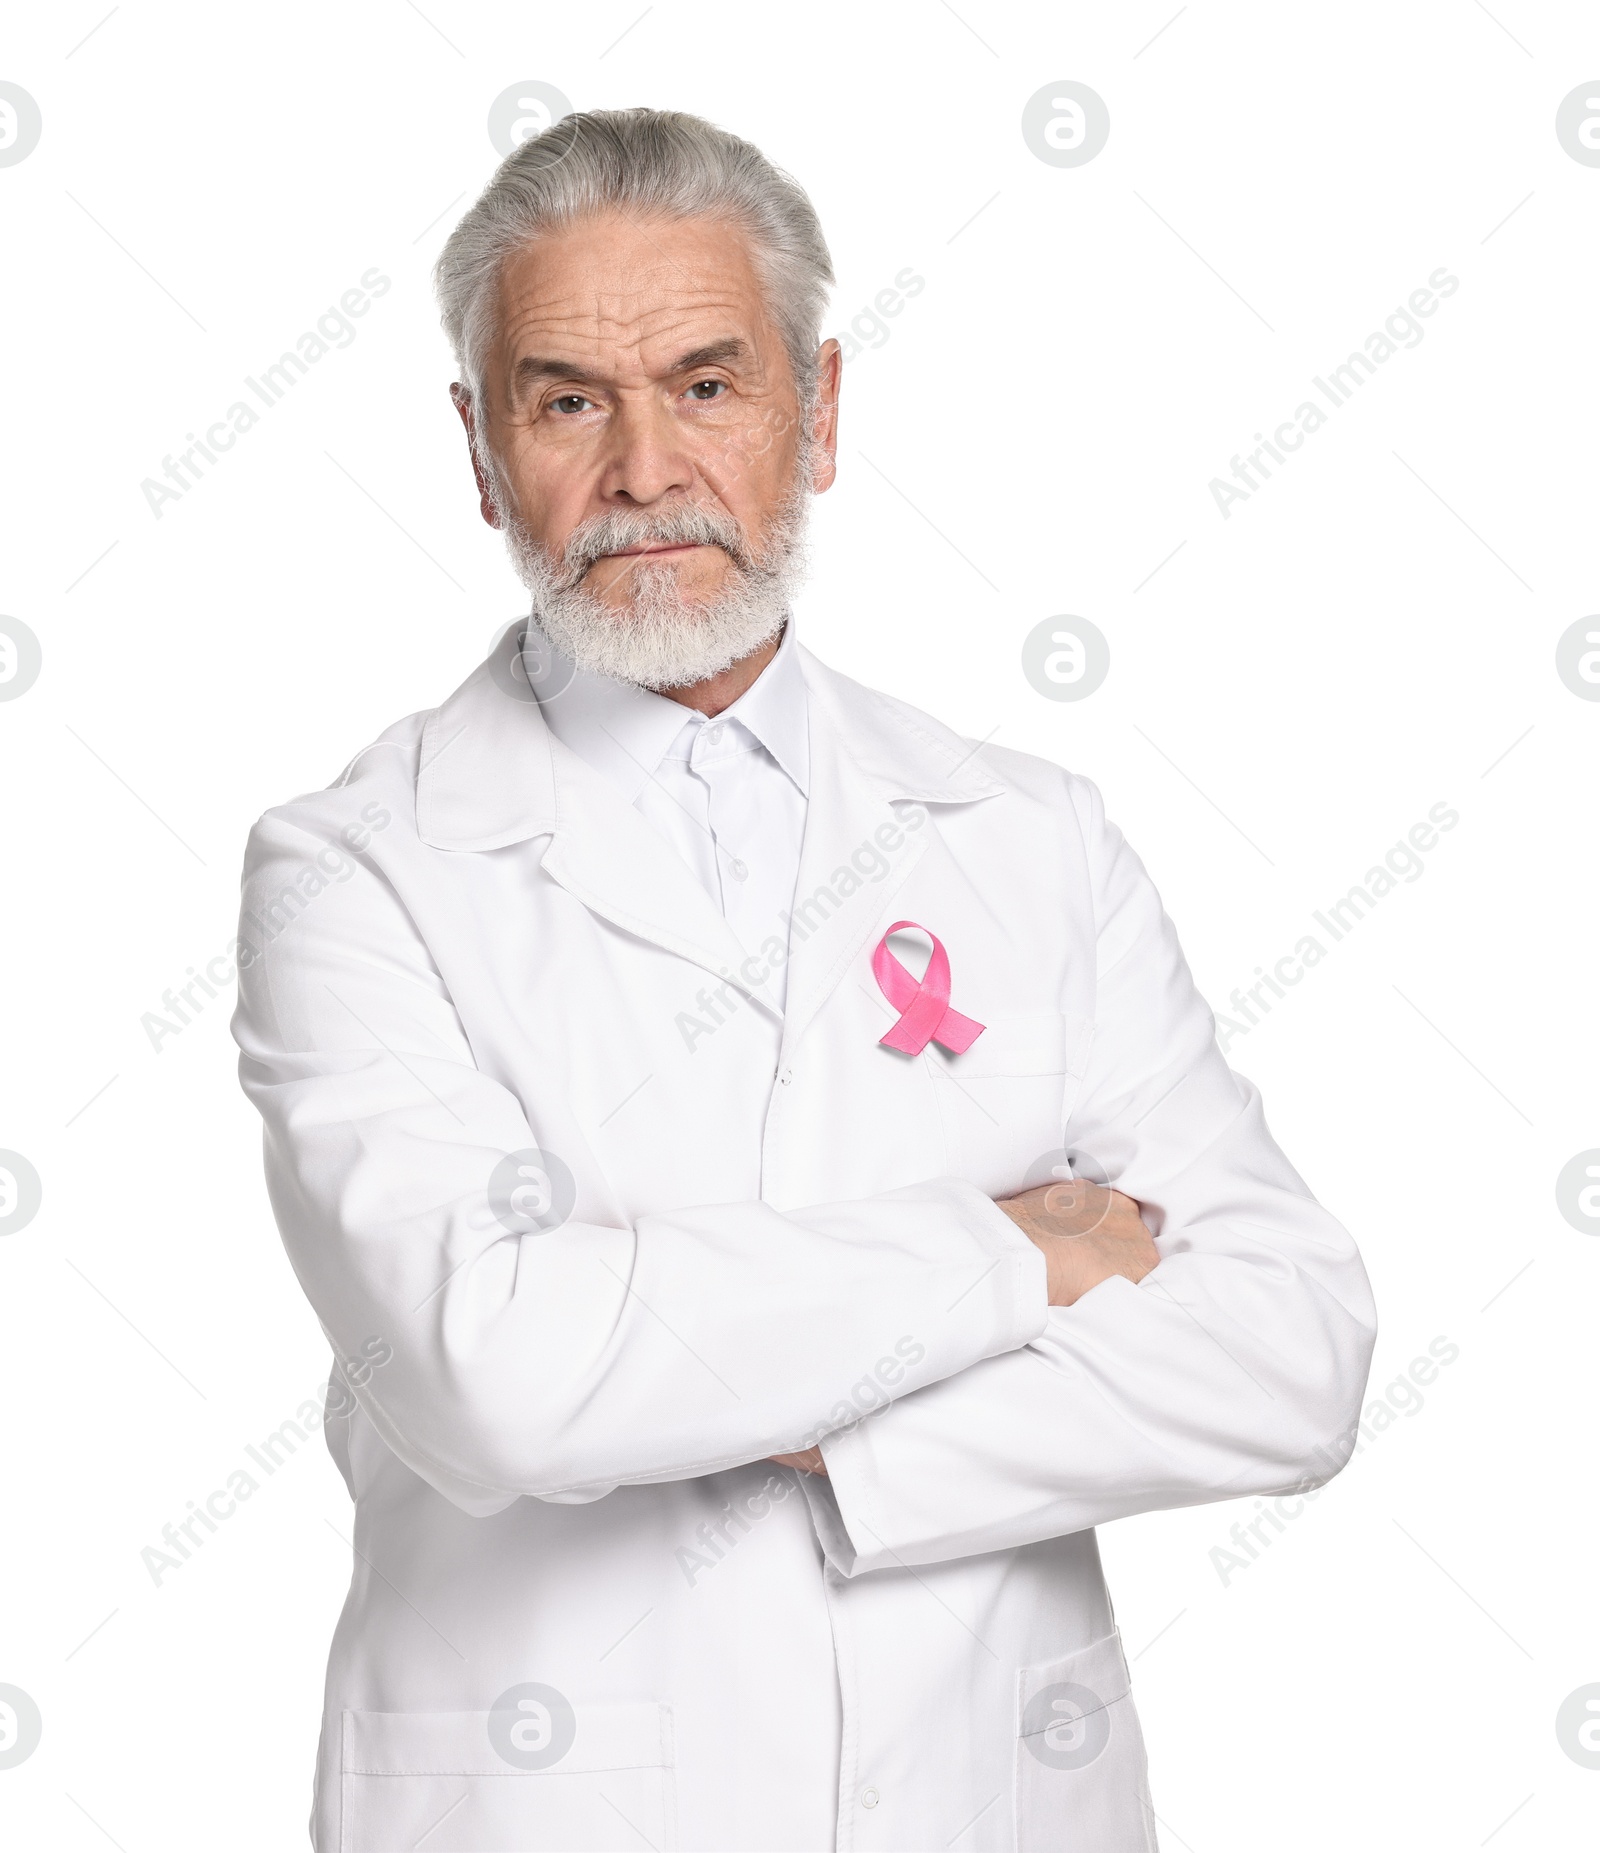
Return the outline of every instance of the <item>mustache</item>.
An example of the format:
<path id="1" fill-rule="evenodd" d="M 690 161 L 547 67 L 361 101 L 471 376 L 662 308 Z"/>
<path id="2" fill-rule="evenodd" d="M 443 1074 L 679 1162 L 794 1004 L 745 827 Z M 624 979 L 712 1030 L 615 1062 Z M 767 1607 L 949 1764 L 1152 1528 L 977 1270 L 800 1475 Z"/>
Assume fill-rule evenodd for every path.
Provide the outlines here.
<path id="1" fill-rule="evenodd" d="M 688 504 L 658 512 L 611 510 L 580 524 L 570 535 L 562 552 L 563 590 L 577 585 L 595 563 L 606 556 L 644 545 L 708 545 L 721 547 L 737 567 L 750 572 L 757 564 L 739 523 L 728 513 L 700 504 Z"/>

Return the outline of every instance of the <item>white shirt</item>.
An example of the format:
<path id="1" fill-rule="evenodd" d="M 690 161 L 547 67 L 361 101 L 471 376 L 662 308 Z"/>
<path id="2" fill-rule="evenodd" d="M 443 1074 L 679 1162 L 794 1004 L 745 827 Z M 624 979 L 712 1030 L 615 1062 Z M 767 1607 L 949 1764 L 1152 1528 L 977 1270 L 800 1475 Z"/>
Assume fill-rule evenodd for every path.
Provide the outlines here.
<path id="1" fill-rule="evenodd" d="M 748 952 L 776 934 L 787 947 L 807 806 L 809 763 L 806 693 L 790 618 L 773 660 L 735 703 L 712 719 L 667 697 L 577 668 L 538 638 L 527 670 L 546 723 L 558 739 L 604 777 L 667 839 L 705 887 Z M 773 960 L 765 989 L 778 1010 L 785 1008 L 787 961 Z"/>

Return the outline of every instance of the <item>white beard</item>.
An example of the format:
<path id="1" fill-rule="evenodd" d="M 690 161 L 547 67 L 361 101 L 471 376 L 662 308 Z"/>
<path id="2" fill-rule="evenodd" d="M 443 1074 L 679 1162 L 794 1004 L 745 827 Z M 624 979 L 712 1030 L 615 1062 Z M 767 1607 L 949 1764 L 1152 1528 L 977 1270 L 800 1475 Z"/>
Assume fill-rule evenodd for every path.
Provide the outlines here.
<path id="1" fill-rule="evenodd" d="M 582 669 L 651 690 L 681 687 L 705 680 L 761 648 L 780 632 L 805 569 L 804 544 L 813 450 L 803 443 L 794 479 L 759 553 L 751 546 L 737 520 L 719 507 L 685 503 L 657 511 L 613 510 L 579 525 L 556 560 L 537 542 L 517 512 L 495 465 L 486 472 L 514 568 L 532 596 L 534 620 L 553 648 Z M 599 557 L 651 541 L 721 546 L 733 569 L 722 590 L 707 598 L 688 600 L 679 592 L 677 564 L 636 556 L 627 569 L 627 603 L 616 609 L 580 582 Z"/>

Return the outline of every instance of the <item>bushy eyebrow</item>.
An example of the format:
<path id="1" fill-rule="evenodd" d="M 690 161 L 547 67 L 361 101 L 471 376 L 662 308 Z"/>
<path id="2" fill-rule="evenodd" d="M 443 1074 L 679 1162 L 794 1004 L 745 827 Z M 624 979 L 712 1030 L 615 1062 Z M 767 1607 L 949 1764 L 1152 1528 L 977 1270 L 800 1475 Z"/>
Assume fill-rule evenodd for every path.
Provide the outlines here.
<path id="1" fill-rule="evenodd" d="M 525 356 L 517 362 L 513 372 L 513 387 L 521 388 L 553 380 L 570 380 L 577 384 L 604 384 L 597 376 L 589 374 L 582 368 L 556 358 L 540 356 Z M 751 358 L 750 345 L 740 337 L 730 336 L 687 351 L 676 359 L 668 371 L 669 376 L 708 366 L 731 362 L 737 363 Z"/>

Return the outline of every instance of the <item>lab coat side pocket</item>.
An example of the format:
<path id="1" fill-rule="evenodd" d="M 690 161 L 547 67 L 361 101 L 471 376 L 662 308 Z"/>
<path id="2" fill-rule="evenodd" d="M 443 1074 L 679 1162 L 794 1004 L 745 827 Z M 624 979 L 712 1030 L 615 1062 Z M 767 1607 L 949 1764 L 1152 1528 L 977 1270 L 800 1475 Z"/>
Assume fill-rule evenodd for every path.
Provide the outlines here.
<path id="1" fill-rule="evenodd" d="M 341 1716 L 341 1817 L 338 1853 L 396 1853 L 396 1849 L 425 1845 L 429 1853 L 614 1853 L 648 1844 L 668 1853 L 677 1847 L 671 1707 L 665 1703 L 573 1705 L 570 1746 L 548 1767 L 520 1767 L 497 1745 L 496 1716 L 486 1711 L 381 1713 L 346 1709 Z M 510 1756 L 538 1763 L 539 1739 L 511 1736 Z"/>
<path id="2" fill-rule="evenodd" d="M 1118 1632 L 1062 1658 L 1019 1670 L 1015 1786 L 1016 1845 L 1019 1853 L 1157 1853 L 1143 1737 L 1131 1697 L 1131 1684 Z"/>

